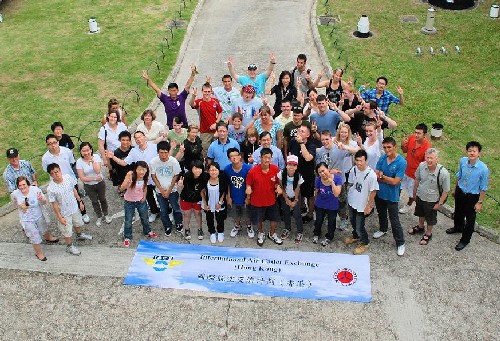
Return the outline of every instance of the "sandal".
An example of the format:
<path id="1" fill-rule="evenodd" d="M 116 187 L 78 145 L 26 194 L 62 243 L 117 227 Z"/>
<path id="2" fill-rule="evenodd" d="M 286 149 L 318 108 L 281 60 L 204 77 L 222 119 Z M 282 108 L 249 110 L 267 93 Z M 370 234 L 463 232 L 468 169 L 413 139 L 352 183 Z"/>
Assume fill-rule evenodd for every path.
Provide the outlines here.
<path id="1" fill-rule="evenodd" d="M 413 227 L 408 230 L 408 232 L 411 236 L 412 235 L 419 233 L 423 233 L 425 229 L 423 227 L 421 228 L 417 225 Z"/>
<path id="2" fill-rule="evenodd" d="M 430 235 L 424 234 L 422 237 L 421 242 L 420 240 L 420 245 L 428 245 L 428 244 L 432 238 L 432 234 Z"/>

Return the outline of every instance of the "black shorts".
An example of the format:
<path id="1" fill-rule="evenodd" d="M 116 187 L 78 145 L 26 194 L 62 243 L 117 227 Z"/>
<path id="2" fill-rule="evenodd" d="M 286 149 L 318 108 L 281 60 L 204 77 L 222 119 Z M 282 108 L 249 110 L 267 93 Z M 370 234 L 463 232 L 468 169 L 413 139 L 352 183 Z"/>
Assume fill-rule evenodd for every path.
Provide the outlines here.
<path id="1" fill-rule="evenodd" d="M 281 220 L 279 210 L 276 203 L 270 206 L 259 207 L 248 205 L 249 213 L 252 225 L 256 225 L 264 221 L 264 220 L 268 220 L 272 222 L 278 222 Z"/>
<path id="2" fill-rule="evenodd" d="M 424 217 L 427 224 L 433 226 L 437 224 L 437 213 L 438 211 L 433 209 L 433 208 L 437 202 L 430 202 L 422 201 L 417 195 L 416 199 L 416 203 L 414 215 L 418 217 Z"/>
<path id="3" fill-rule="evenodd" d="M 311 178 L 309 178 L 303 177 L 304 181 L 301 185 L 300 188 L 301 197 L 310 198 L 314 196 L 314 180 L 315 180 L 314 176 Z"/>

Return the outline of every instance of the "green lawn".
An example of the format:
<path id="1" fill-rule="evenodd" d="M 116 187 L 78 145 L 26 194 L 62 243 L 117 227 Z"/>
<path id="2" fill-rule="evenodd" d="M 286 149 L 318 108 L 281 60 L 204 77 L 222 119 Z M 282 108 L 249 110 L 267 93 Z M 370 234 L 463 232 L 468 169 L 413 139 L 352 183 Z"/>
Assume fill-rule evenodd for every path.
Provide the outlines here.
<path id="1" fill-rule="evenodd" d="M 185 28 L 168 31 L 167 26 L 174 19 L 189 20 L 197 1 L 185 0 L 185 10 L 183 0 L 123 0 L 107 1 L 85 0 L 74 1 L 56 0 L 23 0 L 3 2 L 0 8 L 5 20 L 0 25 L 0 136 L 0 150 L 2 155 L 8 147 L 20 148 L 21 158 L 30 159 L 39 172 L 41 164 L 40 156 L 46 149 L 44 137 L 50 132 L 50 124 L 54 121 L 62 121 L 67 133 L 95 143 L 99 125 L 96 121 L 106 113 L 108 98 L 115 97 L 123 103 L 130 115 L 129 122 L 139 115 L 152 99 L 152 93 L 140 76 L 143 69 L 148 69 L 159 85 L 165 80 L 174 64 L 185 32 Z M 88 34 L 88 18 L 96 18 L 101 31 L 97 34 Z M 4 186 L 0 186 L 0 204 L 8 201 Z M 125 98 L 126 93 L 133 89 L 139 92 L 141 100 L 138 104 L 134 92 Z M 6 157 L 0 157 L 0 168 L 4 169 L 7 163 Z M 161 70 L 159 76 L 156 62 Z M 165 40 L 168 36 L 169 49 Z"/>
<path id="2" fill-rule="evenodd" d="M 456 172 L 459 158 L 465 155 L 465 143 L 470 140 L 479 140 L 484 146 L 481 158 L 490 168 L 490 182 L 488 194 L 500 201 L 500 178 L 497 170 L 500 166 L 500 146 L 495 144 L 494 139 L 500 114 L 498 99 L 500 91 L 500 70 L 498 66 L 500 59 L 500 20 L 489 19 L 488 12 L 493 1 L 484 1 L 477 9 L 464 11 L 446 11 L 437 9 L 435 23 L 437 35 L 425 35 L 419 32 L 425 24 L 428 5 L 411 0 L 374 0 L 367 2 L 339 0 L 327 2 L 331 14 L 340 16 L 341 21 L 332 31 L 332 26 L 319 26 L 319 30 L 332 67 L 347 67 L 346 77 L 352 76 L 356 81 L 356 86 L 367 83 L 373 88 L 378 76 L 385 75 L 389 80 L 388 90 L 396 94 L 395 85 L 404 87 L 406 101 L 404 106 L 391 106 L 390 115 L 400 124 L 395 134 L 398 141 L 406 134 L 410 134 L 417 123 L 423 122 L 430 126 L 434 122 L 444 123 L 444 138 L 432 144 L 442 151 L 439 159 L 450 171 Z M 484 204 L 484 210 L 478 217 L 478 222 L 496 229 L 500 228 L 500 205 L 488 196 Z M 351 34 L 355 29 L 361 14 L 367 14 L 370 21 L 370 29 L 375 35 L 369 39 L 355 39 Z M 421 22 L 414 24 L 400 23 L 400 15 L 415 15 Z M 325 14 L 325 0 L 318 0 L 317 15 Z M 446 57 L 438 51 L 442 45 L 450 52 Z M 424 53 L 420 58 L 414 54 L 417 47 L 421 47 Z M 431 46 L 438 52 L 432 57 L 428 50 Z M 454 45 L 460 46 L 461 53 L 455 53 Z M 449 199 L 448 204 L 453 205 L 453 201 Z"/>

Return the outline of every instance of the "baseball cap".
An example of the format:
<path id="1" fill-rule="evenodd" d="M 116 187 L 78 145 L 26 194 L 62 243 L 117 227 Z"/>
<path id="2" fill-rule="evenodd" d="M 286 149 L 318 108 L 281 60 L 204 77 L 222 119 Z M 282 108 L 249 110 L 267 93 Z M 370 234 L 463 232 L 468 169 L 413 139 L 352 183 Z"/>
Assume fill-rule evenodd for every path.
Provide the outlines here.
<path id="1" fill-rule="evenodd" d="M 253 64 L 249 64 L 248 69 L 249 70 L 257 70 L 258 66 L 257 68 L 257 65 L 252 63 Z"/>
<path id="2" fill-rule="evenodd" d="M 288 157 L 287 155 L 287 159 L 286 163 L 289 164 L 293 164 L 298 165 L 298 157 L 294 155 L 289 155 Z"/>
<path id="3" fill-rule="evenodd" d="M 14 148 L 8 148 L 6 152 L 6 156 L 9 158 L 13 158 L 18 156 L 18 150 Z"/>

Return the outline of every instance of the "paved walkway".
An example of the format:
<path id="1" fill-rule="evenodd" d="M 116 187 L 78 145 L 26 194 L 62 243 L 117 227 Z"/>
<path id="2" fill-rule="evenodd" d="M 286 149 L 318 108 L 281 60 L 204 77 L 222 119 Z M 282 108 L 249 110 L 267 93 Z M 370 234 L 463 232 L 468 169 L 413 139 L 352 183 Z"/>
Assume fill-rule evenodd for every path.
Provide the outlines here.
<path id="1" fill-rule="evenodd" d="M 76 257 L 67 255 L 62 245 L 43 245 L 49 261 L 43 263 L 36 260 L 19 227 L 17 214 L 13 212 L 0 219 L 0 308 L 3 313 L 0 319 L 0 339 L 124 339 L 211 340 L 333 340 L 337 339 L 396 340 L 491 340 L 500 338 L 498 327 L 499 265 L 500 246 L 476 234 L 468 247 L 460 253 L 452 250 L 459 237 L 446 235 L 444 229 L 452 226 L 452 221 L 440 214 L 432 243 L 427 247 L 418 245 L 419 237 L 407 235 L 407 252 L 404 257 L 397 257 L 394 241 L 390 234 L 378 240 L 371 240 L 369 252 L 371 263 L 373 301 L 369 304 L 310 301 L 292 299 L 199 293 L 187 291 L 122 286 L 121 282 L 135 250 L 120 248 L 121 240 L 117 233 L 123 220 L 119 218 L 99 229 L 91 224 L 84 228 L 95 236 L 92 242 L 79 245 L 83 255 Z M 310 27 L 312 0 L 205 0 L 194 17 L 191 34 L 185 45 L 185 51 L 171 78 L 183 86 L 189 75 L 189 64 L 197 64 L 200 73 L 195 82 L 198 87 L 204 82 L 205 75 L 211 75 L 215 85 L 227 70 L 226 62 L 228 55 L 233 56 L 238 73 L 244 73 L 246 64 L 257 63 L 262 69 L 267 65 L 269 51 L 277 55 L 276 72 L 293 67 L 297 53 L 305 52 L 313 69 L 318 70 L 321 64 Z M 351 232 L 337 232 L 335 240 L 327 249 L 311 243 L 312 227 L 309 223 L 306 228 L 306 240 L 299 249 L 306 251 L 348 253 L 353 250 L 340 242 Z M 236 239 L 226 238 L 225 246 L 256 247 L 255 241 L 239 235 Z M 120 199 L 113 193 L 110 197 L 112 212 L 117 213 L 121 208 Z M 265 247 L 293 250 L 298 249 L 289 240 L 280 248 L 267 241 Z M 416 223 L 415 217 L 407 215 L 401 217 L 405 228 Z M 178 234 L 168 238 L 162 235 L 159 240 L 185 243 Z M 374 216 L 367 222 L 372 233 L 378 225 Z M 140 227 L 134 226 L 134 247 L 140 235 Z M 152 229 L 161 233 L 160 223 L 156 222 Z M 190 110 L 189 119 L 195 121 L 195 112 Z"/>

